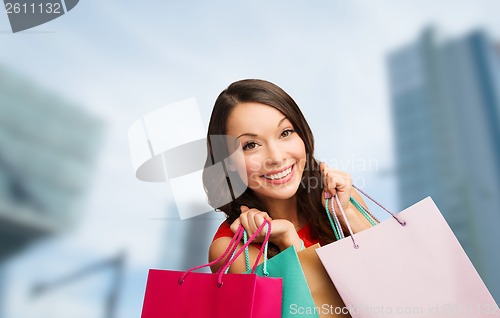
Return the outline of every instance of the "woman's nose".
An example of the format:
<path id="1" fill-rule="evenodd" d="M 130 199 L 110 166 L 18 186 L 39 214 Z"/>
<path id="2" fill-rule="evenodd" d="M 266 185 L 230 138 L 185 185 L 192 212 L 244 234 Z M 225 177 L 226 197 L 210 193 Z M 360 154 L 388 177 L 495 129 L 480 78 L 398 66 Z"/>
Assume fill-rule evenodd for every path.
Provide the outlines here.
<path id="1" fill-rule="evenodd" d="M 273 166 L 281 164 L 284 160 L 284 153 L 282 149 L 275 143 L 269 143 L 268 146 L 266 164 Z"/>

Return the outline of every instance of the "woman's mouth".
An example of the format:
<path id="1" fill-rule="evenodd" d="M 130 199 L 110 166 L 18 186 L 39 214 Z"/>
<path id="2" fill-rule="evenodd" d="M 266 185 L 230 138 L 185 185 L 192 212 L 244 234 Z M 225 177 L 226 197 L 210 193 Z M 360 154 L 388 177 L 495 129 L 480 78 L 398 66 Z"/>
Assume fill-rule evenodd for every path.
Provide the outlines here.
<path id="1" fill-rule="evenodd" d="M 294 173 L 294 169 L 295 164 L 293 164 L 293 165 L 280 172 L 271 174 L 266 174 L 262 176 L 261 177 L 268 182 L 276 184 L 281 184 L 286 182 L 290 180 Z"/>

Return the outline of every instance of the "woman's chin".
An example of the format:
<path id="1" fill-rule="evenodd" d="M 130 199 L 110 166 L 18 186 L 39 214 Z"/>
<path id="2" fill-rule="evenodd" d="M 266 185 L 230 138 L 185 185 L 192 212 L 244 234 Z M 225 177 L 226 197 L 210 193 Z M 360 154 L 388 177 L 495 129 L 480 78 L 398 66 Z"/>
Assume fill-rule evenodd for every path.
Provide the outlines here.
<path id="1" fill-rule="evenodd" d="M 270 199 L 284 200 L 292 198 L 296 193 L 298 189 L 299 184 L 294 185 L 290 184 L 289 186 L 281 188 L 265 188 L 261 187 L 258 189 L 253 189 L 253 190 L 258 196 L 263 197 Z"/>

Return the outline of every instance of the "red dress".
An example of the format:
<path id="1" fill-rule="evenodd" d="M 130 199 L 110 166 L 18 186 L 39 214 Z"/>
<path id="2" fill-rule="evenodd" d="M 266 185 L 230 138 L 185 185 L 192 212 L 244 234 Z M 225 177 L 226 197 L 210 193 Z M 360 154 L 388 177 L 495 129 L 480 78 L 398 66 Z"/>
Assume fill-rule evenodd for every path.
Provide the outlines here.
<path id="1" fill-rule="evenodd" d="M 310 226 L 311 225 L 307 224 L 301 228 L 297 233 L 299 236 L 303 241 L 306 248 L 320 242 L 318 239 L 312 239 L 311 236 L 310 230 Z M 224 221 L 219 227 L 212 240 L 212 242 L 221 237 L 233 237 L 234 235 L 230 228 L 230 224 L 226 221 Z"/>

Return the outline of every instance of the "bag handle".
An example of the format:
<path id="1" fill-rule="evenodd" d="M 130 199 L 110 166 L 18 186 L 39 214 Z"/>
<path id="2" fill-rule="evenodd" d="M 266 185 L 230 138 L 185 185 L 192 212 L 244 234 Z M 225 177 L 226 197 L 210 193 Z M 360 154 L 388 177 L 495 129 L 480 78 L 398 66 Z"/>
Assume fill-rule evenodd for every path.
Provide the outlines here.
<path id="1" fill-rule="evenodd" d="M 199 266 L 192 267 L 182 274 L 178 281 L 179 286 L 183 284 L 188 274 L 195 270 L 214 265 L 219 262 L 230 253 L 234 253 L 243 235 L 244 231 L 244 227 L 241 224 L 238 229 L 234 235 L 231 241 L 226 249 L 223 254 L 213 261 Z M 229 267 L 235 260 L 245 249 L 258 235 L 265 227 L 267 229 L 265 238 L 264 243 L 268 243 L 271 231 L 271 226 L 270 221 L 264 220 L 264 222 L 242 247 L 237 251 L 233 258 L 226 262 L 216 273 L 218 273 L 218 286 L 219 288 L 223 286 L 222 277 L 224 274 L 225 269 Z M 253 268 L 252 269 L 252 274 L 254 273 L 257 266 L 258 262 L 264 251 L 264 244 L 260 250 Z"/>
<path id="2" fill-rule="evenodd" d="M 333 198 L 331 201 L 331 212 L 328 207 L 330 202 L 330 198 L 326 198 L 328 199 L 325 199 L 325 210 L 332 228 L 337 241 L 344 238 L 344 234 L 337 216 L 334 211 Z"/>
<path id="3" fill-rule="evenodd" d="M 369 210 L 362 205 L 352 196 L 350 197 L 350 201 L 357 209 L 370 223 L 370 224 L 374 226 L 381 222 L 372 214 L 371 214 Z"/>
<path id="4" fill-rule="evenodd" d="M 262 245 L 260 249 L 264 248 L 263 253 L 264 257 L 264 267 L 263 272 L 264 270 L 264 276 L 269 276 L 269 274 L 267 271 L 267 256 L 268 242 L 266 242 L 264 247 Z M 244 251 L 245 255 L 245 259 L 246 271 L 248 272 L 252 270 L 250 263 L 249 250 L 249 246 L 247 246 Z M 224 266 L 229 262 L 229 261 L 235 257 L 235 255 L 236 251 L 234 250 L 230 253 L 231 257 L 227 258 L 222 267 L 225 267 L 225 269 L 224 273 L 227 274 L 229 270 L 230 266 L 226 267 Z M 243 243 L 246 243 L 248 240 L 248 238 L 246 230 L 243 230 Z M 266 233 L 268 229 L 268 227 L 266 227 Z"/>
<path id="5" fill-rule="evenodd" d="M 211 266 L 219 262 L 227 256 L 231 251 L 232 254 L 236 248 L 242 237 L 244 229 L 242 225 L 240 225 L 240 226 L 237 230 L 233 236 L 231 241 L 228 245 L 224 253 L 215 260 L 206 264 L 201 265 L 193 267 L 189 269 L 185 272 L 183 274 L 178 281 L 180 285 L 182 284 L 189 273 L 195 270 Z"/>
<path id="6" fill-rule="evenodd" d="M 388 213 L 402 226 L 406 226 L 406 221 L 400 221 L 396 215 L 392 212 L 390 211 L 381 204 L 355 185 L 352 185 L 352 187 L 359 191 L 361 193 L 366 197 L 384 210 Z"/>
<path id="7" fill-rule="evenodd" d="M 225 267 L 225 266 L 234 256 L 236 252 L 236 245 L 231 251 L 231 253 L 229 253 L 230 257 L 227 257 L 223 264 L 222 263 L 221 267 Z M 244 244 L 247 240 L 247 234 L 245 230 L 243 229 L 242 233 L 244 241 L 243 240 Z M 229 266 L 228 268 L 226 268 L 224 273 L 227 274 L 229 270 Z M 250 271 L 250 265 L 248 265 L 247 268 L 248 271 Z M 247 254 L 247 250 L 245 250 L 245 256 L 248 257 Z M 219 273 L 219 270 L 216 272 Z M 241 223 L 240 226 L 241 227 L 242 227 Z M 241 237 L 240 240 L 241 242 Z"/>
<path id="8" fill-rule="evenodd" d="M 356 250 L 360 246 L 356 243 L 352 229 L 348 220 L 346 216 L 343 208 L 338 197 L 338 195 L 335 195 L 334 198 L 341 212 L 343 218 L 347 226 L 351 239 L 353 242 L 353 246 Z M 364 195 L 369 199 L 380 207 L 387 212 L 402 226 L 406 226 L 406 221 L 402 221 L 393 213 L 387 209 L 370 196 L 360 189 L 354 185 L 353 184 L 353 188 L 354 188 Z M 331 203 L 332 207 L 332 211 L 334 211 L 333 201 L 333 199 Z"/>
<path id="9" fill-rule="evenodd" d="M 251 274 L 254 274 L 259 261 L 265 250 L 267 251 L 267 246 L 271 233 L 271 224 L 268 220 L 264 220 L 261 226 L 257 229 L 243 246 L 238 249 L 234 255 L 224 266 L 219 269 L 218 286 L 222 287 L 223 282 L 222 281 L 222 277 L 225 273 L 226 268 L 229 268 L 232 264 L 245 250 L 259 234 L 266 227 L 266 235 L 263 242 L 251 271 Z"/>
<path id="10" fill-rule="evenodd" d="M 325 198 L 325 210 L 332 228 L 337 241 L 338 240 L 343 239 L 345 236 L 339 221 L 338 217 L 335 213 L 334 205 L 334 201 L 333 199 Z M 351 195 L 350 201 L 355 207 L 365 218 L 373 226 L 380 223 L 378 219 L 370 213 L 368 209 L 364 207 Z M 328 208 L 331 203 L 331 210 Z"/>
<path id="11" fill-rule="evenodd" d="M 266 241 L 268 242 L 263 243 L 261 247 L 261 250 L 263 246 L 264 247 L 263 256 L 264 254 L 263 267 L 263 274 L 266 278 L 267 277 L 269 276 L 269 272 L 267 270 L 267 261 L 268 243 L 270 242 Z M 245 260 L 246 270 L 249 271 L 250 269 L 250 261 L 248 248 L 249 247 L 245 248 Z M 243 239 L 246 244 L 247 241 L 247 237 L 246 232 L 245 230 L 243 237 Z"/>

